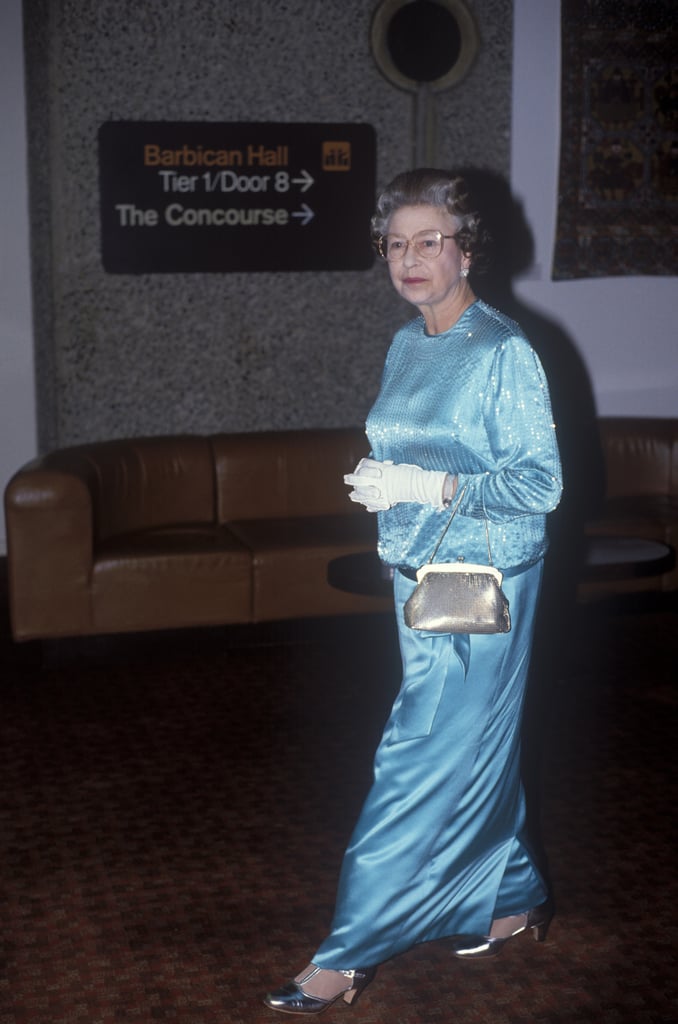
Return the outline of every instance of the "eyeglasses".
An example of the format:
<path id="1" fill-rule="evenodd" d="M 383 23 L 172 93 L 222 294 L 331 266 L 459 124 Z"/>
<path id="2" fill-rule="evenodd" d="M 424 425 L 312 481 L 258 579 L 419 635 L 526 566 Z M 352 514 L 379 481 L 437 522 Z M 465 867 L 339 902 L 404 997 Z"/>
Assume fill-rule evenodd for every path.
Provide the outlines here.
<path id="1" fill-rule="evenodd" d="M 397 262 L 403 260 L 410 244 L 418 255 L 425 259 L 432 259 L 438 257 L 442 252 L 445 239 L 453 239 L 457 235 L 445 235 L 439 230 L 423 230 L 418 232 L 409 240 L 405 236 L 394 234 L 387 234 L 379 237 L 376 244 L 377 251 L 382 258 L 389 262 Z"/>

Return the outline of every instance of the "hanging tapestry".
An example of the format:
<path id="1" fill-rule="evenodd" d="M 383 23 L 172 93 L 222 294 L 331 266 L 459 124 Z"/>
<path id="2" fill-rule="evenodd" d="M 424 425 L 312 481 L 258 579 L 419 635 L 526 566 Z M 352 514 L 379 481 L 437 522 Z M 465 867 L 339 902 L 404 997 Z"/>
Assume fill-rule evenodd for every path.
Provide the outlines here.
<path id="1" fill-rule="evenodd" d="M 678 5 L 675 0 L 561 0 L 562 50 L 560 181 L 553 278 L 557 280 L 622 275 L 672 275 L 678 273 Z"/>

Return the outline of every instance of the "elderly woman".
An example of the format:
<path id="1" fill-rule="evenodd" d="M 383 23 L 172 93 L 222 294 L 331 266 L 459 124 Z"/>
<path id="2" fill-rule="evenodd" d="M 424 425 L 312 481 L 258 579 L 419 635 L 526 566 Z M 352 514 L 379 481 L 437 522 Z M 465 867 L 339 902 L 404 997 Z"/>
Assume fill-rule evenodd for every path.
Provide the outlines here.
<path id="1" fill-rule="evenodd" d="M 404 678 L 375 757 L 373 783 L 345 854 L 332 929 L 303 971 L 290 983 L 265 996 L 266 1006 L 286 1013 L 319 1013 L 340 997 L 351 1004 L 373 977 L 377 965 L 419 943 L 449 937 L 453 954 L 466 959 L 495 955 L 509 938 L 531 928 L 538 940 L 544 939 L 551 915 L 547 891 L 526 841 L 524 795 L 519 772 L 521 716 L 546 546 L 545 517 L 558 503 L 561 491 L 560 464 L 546 380 L 538 359 L 518 325 L 474 296 L 468 272 L 482 262 L 486 235 L 461 178 L 425 168 L 399 175 L 380 196 L 372 225 L 378 252 L 386 260 L 394 288 L 421 314 L 397 332 L 387 356 L 379 394 L 366 422 L 372 451 L 347 478 L 351 498 L 378 515 L 380 559 L 394 569 L 394 593 Z M 423 633 L 406 625 L 402 608 L 415 587 L 414 571 L 429 558 L 448 518 L 451 501 L 459 507 L 435 560 L 487 563 L 489 538 L 493 563 L 503 572 L 511 619 L 511 631 L 496 635 Z"/>

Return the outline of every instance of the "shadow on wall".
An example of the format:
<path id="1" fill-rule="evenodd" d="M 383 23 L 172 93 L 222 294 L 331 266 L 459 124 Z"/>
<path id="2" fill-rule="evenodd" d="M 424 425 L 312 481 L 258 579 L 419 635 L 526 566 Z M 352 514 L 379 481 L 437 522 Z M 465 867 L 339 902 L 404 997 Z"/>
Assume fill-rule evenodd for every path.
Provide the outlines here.
<path id="1" fill-rule="evenodd" d="M 542 362 L 548 380 L 563 468 L 563 495 L 558 509 L 548 517 L 551 548 L 547 561 L 544 600 L 550 599 L 550 586 L 557 587 L 559 606 L 566 596 L 572 598 L 581 566 L 584 523 L 595 515 L 603 499 L 605 486 L 604 465 L 598 430 L 594 396 L 588 372 L 574 342 L 559 324 L 524 303 L 513 292 L 513 280 L 532 264 L 534 249 L 533 237 L 521 205 L 512 195 L 507 181 L 494 171 L 464 167 L 460 172 L 466 180 L 493 239 L 492 258 L 489 268 L 484 273 L 470 274 L 475 293 L 520 324 Z"/>
<path id="2" fill-rule="evenodd" d="M 549 874 L 539 829 L 543 742 L 550 725 L 551 692 L 568 661 L 568 650 L 575 619 L 576 591 L 584 556 L 584 526 L 600 507 L 605 491 L 605 470 L 598 429 L 594 396 L 588 372 L 572 338 L 556 322 L 522 302 L 513 292 L 513 280 L 533 263 L 534 239 L 520 203 L 513 197 L 506 179 L 493 171 L 470 168 L 456 169 L 464 176 L 493 240 L 491 264 L 485 272 L 470 273 L 475 294 L 519 323 L 540 358 L 548 380 L 563 469 L 563 493 L 559 507 L 547 517 L 550 547 L 545 563 L 544 580 L 532 658 L 531 679 L 526 701 L 523 740 L 523 773 L 528 805 L 528 830 L 546 878 Z"/>

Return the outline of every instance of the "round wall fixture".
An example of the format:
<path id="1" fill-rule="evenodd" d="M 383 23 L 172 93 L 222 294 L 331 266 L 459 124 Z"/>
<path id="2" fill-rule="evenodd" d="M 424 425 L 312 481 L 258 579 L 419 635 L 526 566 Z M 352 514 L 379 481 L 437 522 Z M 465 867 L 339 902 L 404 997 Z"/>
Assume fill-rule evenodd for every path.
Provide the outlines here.
<path id="1" fill-rule="evenodd" d="M 462 0 L 382 0 L 374 15 L 371 31 L 371 44 L 376 63 L 386 78 L 401 89 L 414 90 L 424 83 L 437 92 L 458 82 L 469 70 L 477 53 L 479 44 L 478 34 L 472 17 Z"/>

